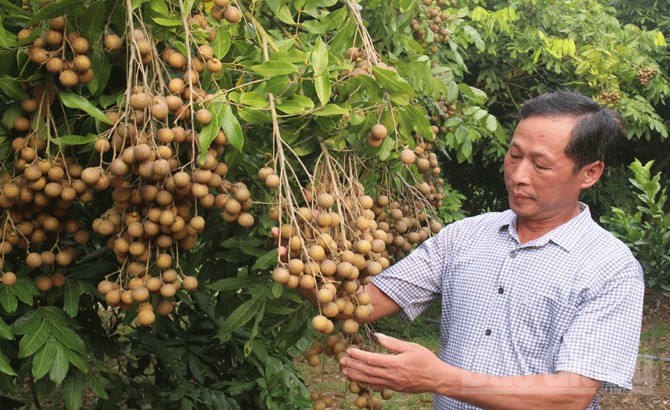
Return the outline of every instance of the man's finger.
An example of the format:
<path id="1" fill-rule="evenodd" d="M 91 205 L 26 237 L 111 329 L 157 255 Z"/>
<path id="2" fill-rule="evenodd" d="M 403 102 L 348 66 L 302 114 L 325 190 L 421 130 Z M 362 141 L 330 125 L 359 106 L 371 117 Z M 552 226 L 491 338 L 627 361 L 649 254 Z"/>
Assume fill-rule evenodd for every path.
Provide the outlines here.
<path id="1" fill-rule="evenodd" d="M 390 351 L 398 353 L 402 353 L 412 349 L 411 348 L 415 346 L 415 344 L 398 339 L 385 335 L 381 333 L 374 333 L 380 345 Z"/>

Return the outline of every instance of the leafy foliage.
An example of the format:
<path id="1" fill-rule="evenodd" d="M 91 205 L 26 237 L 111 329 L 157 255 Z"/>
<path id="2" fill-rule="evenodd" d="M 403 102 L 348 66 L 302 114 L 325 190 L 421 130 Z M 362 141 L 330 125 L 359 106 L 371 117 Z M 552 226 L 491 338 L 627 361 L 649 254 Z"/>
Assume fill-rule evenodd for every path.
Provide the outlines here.
<path id="1" fill-rule="evenodd" d="M 651 288 L 658 288 L 670 294 L 670 242 L 670 215 L 665 210 L 667 198 L 666 188 L 661 185 L 661 174 L 651 175 L 652 160 L 644 165 L 636 159 L 629 167 L 635 177 L 628 180 L 635 190 L 636 202 L 627 208 L 612 207 L 612 216 L 603 216 L 601 220 L 615 235 L 628 244 L 631 249 L 643 266 L 647 283 Z"/>

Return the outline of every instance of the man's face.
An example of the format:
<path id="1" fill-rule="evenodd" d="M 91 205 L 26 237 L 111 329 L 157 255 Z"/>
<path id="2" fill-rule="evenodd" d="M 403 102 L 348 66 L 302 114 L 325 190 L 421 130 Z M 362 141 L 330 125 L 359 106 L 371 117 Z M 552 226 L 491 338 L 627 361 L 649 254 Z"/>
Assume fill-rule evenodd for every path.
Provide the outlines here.
<path id="1" fill-rule="evenodd" d="M 542 117 L 534 116 L 522 120 L 517 126 L 504 161 L 505 182 L 509 195 L 509 207 L 522 219 L 540 223 L 562 223 L 573 217 L 577 211 L 577 203 L 581 190 L 593 184 L 585 184 L 585 179 L 587 166 L 576 172 L 574 161 L 566 156 L 565 152 L 576 118 L 562 116 Z"/>

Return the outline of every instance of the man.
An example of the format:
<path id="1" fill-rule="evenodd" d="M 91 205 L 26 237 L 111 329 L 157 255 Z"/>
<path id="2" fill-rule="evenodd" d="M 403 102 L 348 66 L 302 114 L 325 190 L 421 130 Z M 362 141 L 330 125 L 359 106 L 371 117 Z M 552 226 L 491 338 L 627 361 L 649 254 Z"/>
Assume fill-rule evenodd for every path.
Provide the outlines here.
<path id="1" fill-rule="evenodd" d="M 587 205 L 579 202 L 580 192 L 596 184 L 604 170 L 605 151 L 623 134 L 619 115 L 580 94 L 566 91 L 542 95 L 527 102 L 520 111 L 520 119 L 503 163 L 510 210 L 468 218 L 448 226 L 408 256 L 376 277 L 367 289 L 375 309 L 370 321 L 398 312 L 412 321 L 434 300 L 442 298 L 441 341 L 439 356 L 418 345 L 378 334 L 379 343 L 393 354 L 382 354 L 350 349 L 340 363 L 346 376 L 366 384 L 410 393 L 433 392 L 435 409 L 491 408 L 495 409 L 598 408 L 596 393 L 601 386 L 630 389 L 638 348 L 644 288 L 642 269 L 625 245 L 592 221 Z"/>

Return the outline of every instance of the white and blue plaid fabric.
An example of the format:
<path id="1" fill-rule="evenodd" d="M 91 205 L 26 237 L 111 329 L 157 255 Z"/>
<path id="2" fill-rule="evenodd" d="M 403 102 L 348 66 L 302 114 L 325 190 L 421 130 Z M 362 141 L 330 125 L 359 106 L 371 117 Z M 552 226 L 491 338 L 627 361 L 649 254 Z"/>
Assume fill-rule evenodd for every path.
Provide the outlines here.
<path id="1" fill-rule="evenodd" d="M 450 224 L 406 257 L 373 279 L 373 283 L 400 305 L 404 318 L 413 321 L 432 301 L 441 297 L 442 308 L 440 358 L 449 364 L 475 372 L 501 376 L 572 372 L 600 381 L 605 388 L 631 389 L 639 343 L 644 287 L 642 268 L 625 245 L 593 221 L 587 206 L 581 203 L 582 212 L 577 217 L 537 239 L 521 245 L 516 232 L 516 216 L 512 211 L 484 214 Z M 435 395 L 434 409 L 477 409 L 472 406 L 450 398 Z M 596 396 L 589 409 L 599 408 Z"/>

